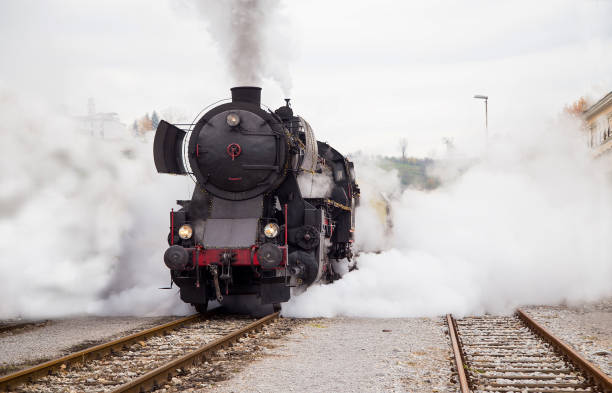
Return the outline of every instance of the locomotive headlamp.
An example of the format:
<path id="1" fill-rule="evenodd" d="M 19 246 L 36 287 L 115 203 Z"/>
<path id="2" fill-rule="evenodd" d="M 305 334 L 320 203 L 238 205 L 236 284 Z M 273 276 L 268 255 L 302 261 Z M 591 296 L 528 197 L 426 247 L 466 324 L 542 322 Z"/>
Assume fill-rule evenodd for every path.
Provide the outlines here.
<path id="1" fill-rule="evenodd" d="M 191 226 L 187 224 L 185 224 L 180 227 L 178 231 L 179 237 L 184 240 L 190 239 L 191 238 L 193 234 L 193 230 Z"/>
<path id="2" fill-rule="evenodd" d="M 227 124 L 232 127 L 233 127 L 237 126 L 240 122 L 240 117 L 235 113 L 229 113 L 226 118 Z"/>
<path id="3" fill-rule="evenodd" d="M 277 224 L 275 223 L 268 223 L 264 228 L 264 233 L 267 238 L 273 238 L 277 236 L 279 232 L 279 228 Z"/>

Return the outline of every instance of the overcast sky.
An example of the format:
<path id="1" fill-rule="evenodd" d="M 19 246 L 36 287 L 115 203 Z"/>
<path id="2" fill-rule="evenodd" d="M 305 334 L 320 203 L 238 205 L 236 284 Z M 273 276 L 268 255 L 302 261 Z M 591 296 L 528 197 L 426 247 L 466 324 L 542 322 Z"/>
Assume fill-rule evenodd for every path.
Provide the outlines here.
<path id="1" fill-rule="evenodd" d="M 300 1 L 282 2 L 283 22 L 274 27 L 279 36 L 268 56 L 287 60 L 290 69 L 294 110 L 310 121 L 318 138 L 332 143 L 341 153 L 360 150 L 372 153 L 398 154 L 397 141 L 404 136 L 408 141 L 408 153 L 421 157 L 443 149 L 441 139 L 448 136 L 457 140 L 484 134 L 484 110 L 482 102 L 472 99 L 473 94 L 488 94 L 490 131 L 493 136 L 521 127 L 540 127 L 559 113 L 564 105 L 583 95 L 596 99 L 612 90 L 612 0 L 542 1 Z M 172 107 L 191 118 L 205 106 L 228 95 L 232 82 L 217 44 L 208 33 L 202 15 L 194 9 L 192 1 L 148 0 L 61 1 L 3 0 L 0 4 L 0 88 L 49 101 L 57 109 L 73 115 L 86 113 L 88 97 L 95 97 L 98 110 L 117 112 L 126 124 L 145 113 Z M 273 108 L 282 104 L 283 92 L 273 80 L 264 80 L 263 102 Z"/>

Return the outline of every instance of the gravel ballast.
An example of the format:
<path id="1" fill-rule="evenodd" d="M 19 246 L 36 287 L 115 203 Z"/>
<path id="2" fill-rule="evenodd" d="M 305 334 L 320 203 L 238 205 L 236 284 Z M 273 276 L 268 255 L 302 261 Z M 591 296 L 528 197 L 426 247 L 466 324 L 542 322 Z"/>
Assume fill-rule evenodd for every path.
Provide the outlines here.
<path id="1" fill-rule="evenodd" d="M 126 317 L 81 317 L 49 321 L 42 326 L 15 332 L 8 331 L 0 334 L 0 375 L 8 373 L 27 366 L 33 365 L 52 358 L 56 358 L 112 338 L 116 338 L 160 324 L 177 318 L 174 317 L 150 317 L 146 318 Z"/>
<path id="2" fill-rule="evenodd" d="M 50 375 L 42 377 L 31 383 L 21 385 L 14 391 L 20 393 L 50 393 L 54 392 L 81 393 L 98 393 L 111 391 L 152 370 L 199 348 L 207 343 L 211 342 L 243 327 L 255 320 L 245 316 L 217 315 L 211 318 L 184 325 L 163 335 L 155 336 L 131 345 L 102 358 L 91 360 L 83 364 L 76 364 L 69 367 L 63 367 Z"/>
<path id="3" fill-rule="evenodd" d="M 457 387 L 452 381 L 451 354 L 443 318 L 378 319 L 360 318 L 312 319 L 294 328 L 293 332 L 280 340 L 277 346 L 264 351 L 264 357 L 250 364 L 226 381 L 221 381 L 214 387 L 195 391 L 234 392 L 324 392 L 457 392 Z"/>
<path id="4" fill-rule="evenodd" d="M 612 298 L 608 298 L 601 301 L 586 304 L 579 306 L 531 306 L 522 308 L 539 323 L 543 324 L 550 332 L 565 342 L 608 375 L 612 377 Z"/>
<path id="5" fill-rule="evenodd" d="M 204 362 L 195 367 L 189 368 L 179 375 L 173 377 L 170 383 L 160 388 L 156 393 L 206 392 L 219 383 L 231 378 L 253 362 L 266 356 L 269 351 L 283 342 L 284 338 L 299 326 L 307 322 L 306 320 L 296 319 L 279 318 L 263 326 L 259 332 L 252 332 L 241 338 L 235 343 L 229 347 L 219 350 Z M 286 390 L 279 387 L 279 391 Z"/>

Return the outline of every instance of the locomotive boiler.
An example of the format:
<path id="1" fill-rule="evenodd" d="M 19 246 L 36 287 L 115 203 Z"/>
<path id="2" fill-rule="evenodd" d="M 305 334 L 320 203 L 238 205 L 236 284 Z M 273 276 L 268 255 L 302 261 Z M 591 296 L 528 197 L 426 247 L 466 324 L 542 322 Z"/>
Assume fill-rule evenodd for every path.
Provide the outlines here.
<path id="1" fill-rule="evenodd" d="M 190 200 L 178 200 L 179 209 L 170 211 L 169 248 L 165 251 L 164 262 L 170 270 L 172 282 L 179 287 L 181 300 L 194 305 L 199 312 L 204 312 L 210 299 L 222 303 L 227 296 L 250 295 L 259 298 L 261 304 L 272 304 L 276 307 L 289 300 L 292 292 L 303 290 L 316 282 L 330 282 L 340 277 L 334 270 L 332 262 L 344 259 L 351 259 L 356 206 L 359 195 L 352 162 L 326 143 L 317 141 L 308 122 L 294 114 L 288 98 L 285 105 L 273 111 L 260 104 L 261 87 L 233 87 L 231 101 L 212 107 L 193 124 L 183 125 L 160 121 L 154 140 L 154 160 L 158 173 L 192 176 L 196 184 Z"/>

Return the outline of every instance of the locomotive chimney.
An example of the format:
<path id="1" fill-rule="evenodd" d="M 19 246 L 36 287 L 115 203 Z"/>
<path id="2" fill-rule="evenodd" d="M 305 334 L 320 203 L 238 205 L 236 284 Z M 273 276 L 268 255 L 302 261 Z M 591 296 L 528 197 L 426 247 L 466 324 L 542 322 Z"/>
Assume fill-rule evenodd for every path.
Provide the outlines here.
<path id="1" fill-rule="evenodd" d="M 261 97 L 261 87 L 240 86 L 242 87 L 235 87 L 231 88 L 232 98 L 232 102 L 245 102 L 254 104 L 260 107 Z"/>

